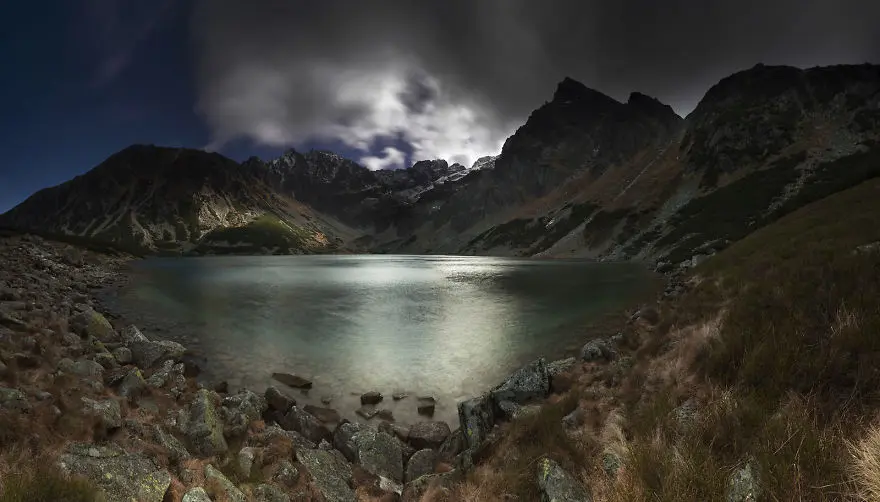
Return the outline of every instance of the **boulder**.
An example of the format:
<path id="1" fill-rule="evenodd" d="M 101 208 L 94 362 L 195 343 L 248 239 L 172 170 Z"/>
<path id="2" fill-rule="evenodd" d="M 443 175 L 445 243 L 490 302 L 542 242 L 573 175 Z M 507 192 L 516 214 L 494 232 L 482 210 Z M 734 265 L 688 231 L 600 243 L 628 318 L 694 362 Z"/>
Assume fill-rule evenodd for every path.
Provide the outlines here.
<path id="1" fill-rule="evenodd" d="M 147 384 L 140 369 L 136 368 L 131 368 L 126 373 L 118 385 L 117 392 L 119 395 L 134 401 L 143 394 L 147 388 Z"/>
<path id="2" fill-rule="evenodd" d="M 274 486 L 266 484 L 258 484 L 253 490 L 253 497 L 256 502 L 290 502 L 290 497 L 280 489 Z"/>
<path id="3" fill-rule="evenodd" d="M 466 442 L 461 429 L 459 428 L 450 434 L 440 447 L 439 450 L 440 455 L 445 459 L 451 459 L 453 458 L 464 450 Z"/>
<path id="4" fill-rule="evenodd" d="M 162 502 L 166 492 L 171 483 L 171 474 L 157 467 L 152 460 L 140 453 L 127 453 L 118 446 L 112 444 L 105 446 L 83 443 L 74 443 L 69 446 L 59 459 L 59 466 L 62 472 L 68 475 L 82 476 L 90 480 L 103 494 L 106 500 L 120 501 L 136 500 L 140 502 Z"/>
<path id="5" fill-rule="evenodd" d="M 256 456 L 256 450 L 252 447 L 245 447 L 240 450 L 236 456 L 236 461 L 235 465 L 237 473 L 242 479 L 250 479 Z"/>
<path id="6" fill-rule="evenodd" d="M 551 459 L 544 457 L 538 463 L 537 476 L 537 480 L 542 502 L 591 502 L 592 498 L 584 487 L 572 476 L 567 472 L 557 463 Z"/>
<path id="7" fill-rule="evenodd" d="M 22 412 L 25 412 L 31 409 L 31 406 L 27 399 L 27 396 L 21 391 L 17 389 L 11 388 L 0 387 L 0 410 L 10 410 Z"/>
<path id="8" fill-rule="evenodd" d="M 280 425 L 287 430 L 293 430 L 300 433 L 309 440 L 317 444 L 323 439 L 332 440 L 332 435 L 327 427 L 323 424 L 315 417 L 296 406 L 292 406 L 286 415 L 284 415 L 280 421 Z"/>
<path id="9" fill-rule="evenodd" d="M 264 412 L 268 409 L 268 404 L 266 399 L 258 394 L 246 389 L 244 389 L 233 395 L 224 398 L 222 402 L 223 407 L 232 412 L 244 414 L 249 422 L 259 420 Z"/>
<path id="10" fill-rule="evenodd" d="M 548 374 L 552 383 L 553 378 L 562 373 L 569 372 L 576 364 L 578 360 L 574 357 L 570 357 L 568 358 L 547 363 L 546 368 Z"/>
<path id="11" fill-rule="evenodd" d="M 414 453 L 407 463 L 405 475 L 405 481 L 408 483 L 426 474 L 432 474 L 439 459 L 439 455 L 435 450 L 427 449 L 423 449 Z"/>
<path id="12" fill-rule="evenodd" d="M 201 487 L 195 487 L 186 492 L 182 498 L 182 502 L 212 502 L 206 491 Z"/>
<path id="13" fill-rule="evenodd" d="M 152 368 L 166 361 L 172 361 L 176 362 L 180 360 L 187 349 L 175 341 L 162 341 L 141 341 L 130 343 L 128 346 L 131 351 L 133 360 L 136 365 L 142 368 Z"/>
<path id="14" fill-rule="evenodd" d="M 272 385 L 266 389 L 264 396 L 267 402 L 269 410 L 283 414 L 287 413 L 291 407 L 297 404 L 295 399 L 285 394 Z"/>
<path id="15" fill-rule="evenodd" d="M 98 401 L 82 397 L 83 409 L 84 414 L 93 416 L 99 419 L 101 426 L 106 430 L 112 430 L 123 426 L 122 413 L 119 402 L 115 399 L 107 399 Z"/>
<path id="16" fill-rule="evenodd" d="M 549 377 L 544 358 L 539 358 L 516 371 L 500 385 L 491 391 L 492 397 L 497 405 L 503 401 L 508 401 L 518 404 L 523 404 L 538 399 L 542 399 L 548 395 L 550 386 Z"/>
<path id="17" fill-rule="evenodd" d="M 186 424 L 182 424 L 184 428 L 183 433 L 190 445 L 192 451 L 200 456 L 206 457 L 224 453 L 229 449 L 223 434 L 224 425 L 215 402 L 219 400 L 217 395 L 205 389 L 201 389 L 196 394 L 188 409 Z"/>
<path id="18" fill-rule="evenodd" d="M 277 381 L 294 388 L 305 389 L 311 389 L 312 385 L 312 382 L 302 377 L 287 373 L 273 373 L 272 378 Z"/>
<path id="19" fill-rule="evenodd" d="M 273 476 L 273 481 L 277 482 L 285 486 L 291 487 L 296 485 L 299 472 L 297 468 L 288 460 L 285 459 L 280 461 L 278 467 Z"/>
<path id="20" fill-rule="evenodd" d="M 379 476 L 398 482 L 403 481 L 403 454 L 397 439 L 373 427 L 364 427 L 355 435 L 353 439 L 357 447 L 357 455 L 358 463 L 367 471 Z"/>
<path id="21" fill-rule="evenodd" d="M 361 425 L 356 423 L 353 423 L 345 421 L 337 426 L 333 434 L 333 446 L 342 453 L 349 462 L 356 462 L 357 458 L 357 445 L 354 440 L 354 436 L 361 430 Z"/>
<path id="22" fill-rule="evenodd" d="M 209 495 L 215 498 L 230 502 L 246 502 L 245 495 L 221 472 L 209 464 L 205 466 L 205 483 L 207 487 L 207 491 Z"/>
<path id="23" fill-rule="evenodd" d="M 355 495 L 349 484 L 351 477 L 351 466 L 346 463 L 342 466 L 338 457 L 327 451 L 314 449 L 310 450 L 298 450 L 296 456 L 297 460 L 307 471 L 314 485 L 327 502 L 355 502 Z"/>
<path id="24" fill-rule="evenodd" d="M 101 314 L 90 308 L 87 309 L 71 318 L 70 323 L 71 330 L 83 337 L 93 337 L 103 342 L 113 342 L 118 340 L 119 336 L 113 328 L 109 321 Z"/>
<path id="25" fill-rule="evenodd" d="M 94 355 L 94 361 L 101 365 L 104 369 L 111 369 L 120 366 L 116 359 L 111 353 L 107 352 L 102 352 Z"/>
<path id="26" fill-rule="evenodd" d="M 748 462 L 733 472 L 728 480 L 725 495 L 726 502 L 754 502 L 761 499 L 761 490 L 757 474 L 752 462 Z"/>
<path id="27" fill-rule="evenodd" d="M 417 411 L 419 415 L 431 417 L 434 415 L 436 406 L 436 400 L 432 397 L 419 397 L 417 400 Z"/>
<path id="28" fill-rule="evenodd" d="M 617 352 L 608 341 L 601 339 L 596 339 L 588 342 L 581 348 L 581 357 L 583 361 L 588 362 L 600 361 L 602 360 L 609 361 L 617 357 Z"/>
<path id="29" fill-rule="evenodd" d="M 489 395 L 484 394 L 464 401 L 458 404 L 459 423 L 464 431 L 464 437 L 467 448 L 473 448 L 479 446 L 486 437 L 495 423 L 494 409 Z"/>
<path id="30" fill-rule="evenodd" d="M 268 447 L 277 441 L 282 441 L 287 440 L 293 445 L 295 449 L 312 449 L 316 446 L 314 442 L 310 441 L 296 431 L 286 430 L 275 424 L 271 424 L 265 428 L 262 432 L 249 435 L 245 442 L 245 446 L 251 446 Z"/>
<path id="31" fill-rule="evenodd" d="M 167 451 L 170 459 L 176 462 L 179 462 L 191 458 L 190 454 L 180 440 L 172 434 L 166 431 L 159 425 L 154 425 L 152 432 L 153 440 L 158 444 L 164 447 Z"/>
<path id="32" fill-rule="evenodd" d="M 184 375 L 184 365 L 181 363 L 175 363 L 171 360 L 165 360 L 159 369 L 155 370 L 151 376 L 147 380 L 147 384 L 155 388 L 162 388 L 168 385 L 173 385 L 177 387 L 183 387 L 187 384 Z"/>
<path id="33" fill-rule="evenodd" d="M 379 411 L 372 405 L 367 405 L 361 407 L 355 411 L 356 414 L 362 417 L 367 420 L 371 419 L 377 415 Z"/>
<path id="34" fill-rule="evenodd" d="M 380 392 L 372 391 L 361 395 L 360 400 L 362 405 L 373 405 L 377 404 L 383 400 L 383 396 Z"/>
<path id="35" fill-rule="evenodd" d="M 444 422 L 434 421 L 428 422 L 420 422 L 415 424 L 409 429 L 408 440 L 411 445 L 417 449 L 438 449 L 451 434 L 450 427 Z"/>
<path id="36" fill-rule="evenodd" d="M 59 360 L 58 367 L 58 371 L 68 374 L 97 379 L 103 379 L 104 367 L 92 360 L 82 359 L 76 361 L 66 358 Z"/>

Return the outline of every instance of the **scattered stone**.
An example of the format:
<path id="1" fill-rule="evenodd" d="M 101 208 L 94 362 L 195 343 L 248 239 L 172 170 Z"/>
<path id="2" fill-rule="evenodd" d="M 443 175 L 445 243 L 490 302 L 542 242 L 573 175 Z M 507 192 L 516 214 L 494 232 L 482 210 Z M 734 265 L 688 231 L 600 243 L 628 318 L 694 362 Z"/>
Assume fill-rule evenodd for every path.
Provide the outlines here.
<path id="1" fill-rule="evenodd" d="M 362 417 L 367 420 L 370 420 L 378 414 L 378 410 L 371 405 L 367 406 L 363 406 L 355 411 L 356 414 Z"/>
<path id="2" fill-rule="evenodd" d="M 349 461 L 354 463 L 357 459 L 357 445 L 353 437 L 360 432 L 361 428 L 360 424 L 350 422 L 346 422 L 339 424 L 333 434 L 333 444 L 345 457 Z"/>
<path id="3" fill-rule="evenodd" d="M 296 405 L 296 400 L 293 398 L 288 396 L 273 386 L 269 386 L 266 390 L 264 395 L 270 410 L 283 414 L 287 413 L 292 406 Z"/>
<path id="4" fill-rule="evenodd" d="M 349 486 L 349 481 L 351 477 L 351 467 L 346 463 L 340 466 L 340 460 L 330 452 L 319 450 L 298 450 L 296 454 L 297 461 L 304 467 L 310 476 L 315 486 L 327 502 L 355 502 L 355 494 Z"/>
<path id="5" fill-rule="evenodd" d="M 101 314 L 88 307 L 86 310 L 74 316 L 70 321 L 70 326 L 73 331 L 84 337 L 93 337 L 101 341 L 110 342 L 118 340 L 119 336 L 115 331 L 109 321 Z"/>
<path id="6" fill-rule="evenodd" d="M 141 396 L 147 389 L 147 384 L 143 377 L 142 372 L 137 368 L 131 368 L 125 374 L 118 386 L 117 391 L 119 395 L 131 400 L 135 400 Z"/>
<path id="7" fill-rule="evenodd" d="M 326 396 L 321 396 L 321 400 L 322 404 L 327 405 L 331 404 L 333 400 L 333 397 L 328 395 L 324 395 Z"/>
<path id="8" fill-rule="evenodd" d="M 752 462 L 750 461 L 732 473 L 729 479 L 725 498 L 727 502 L 754 502 L 760 499 L 762 492 L 757 474 Z"/>
<path id="9" fill-rule="evenodd" d="M 380 419 L 385 420 L 390 422 L 395 420 L 393 414 L 392 410 L 386 409 L 382 409 L 377 412 L 377 415 Z"/>
<path id="10" fill-rule="evenodd" d="M 27 399 L 26 395 L 21 390 L 10 388 L 0 387 L 0 409 L 17 411 L 21 412 L 25 412 L 31 409 L 31 406 Z"/>
<path id="11" fill-rule="evenodd" d="M 393 394 L 392 395 L 392 399 L 395 401 L 399 401 L 408 397 L 408 394 L 404 392 L 397 392 Z"/>
<path id="12" fill-rule="evenodd" d="M 418 449 L 438 449 L 451 434 L 450 428 L 445 422 L 435 421 L 429 422 L 420 422 L 412 425 L 409 431 L 408 438 L 409 443 L 414 447 Z"/>
<path id="13" fill-rule="evenodd" d="M 312 382 L 302 377 L 286 373 L 273 373 L 271 378 L 281 383 L 294 388 L 305 389 L 312 389 Z"/>
<path id="14" fill-rule="evenodd" d="M 236 462 L 235 466 L 238 474 L 242 479 L 248 479 L 251 477 L 251 473 L 254 463 L 256 452 L 253 447 L 243 447 L 238 453 L 236 457 Z"/>
<path id="15" fill-rule="evenodd" d="M 368 392 L 361 395 L 360 399 L 361 405 L 375 405 L 383 400 L 383 396 L 381 393 L 374 391 Z"/>
<path id="16" fill-rule="evenodd" d="M 490 397 L 485 394 L 459 403 L 458 408 L 459 422 L 464 432 L 465 443 L 467 448 L 473 448 L 479 446 L 488 434 L 495 422 L 494 411 Z"/>
<path id="17" fill-rule="evenodd" d="M 590 502 L 592 499 L 588 492 L 579 482 L 554 461 L 545 457 L 538 462 L 537 481 L 543 502 Z"/>
<path id="18" fill-rule="evenodd" d="M 101 491 L 106 499 L 115 501 L 132 500 L 143 502 L 161 502 L 171 482 L 171 474 L 158 468 L 152 460 L 140 453 L 126 453 L 121 447 L 112 444 L 105 446 L 83 443 L 74 443 L 60 456 L 59 465 L 62 473 L 87 477 Z"/>
<path id="19" fill-rule="evenodd" d="M 405 480 L 408 483 L 424 475 L 433 473 L 435 466 L 439 459 L 438 453 L 431 449 L 421 449 L 413 454 L 409 460 L 406 467 Z"/>
<path id="20" fill-rule="evenodd" d="M 296 485 L 299 472 L 297 468 L 288 460 L 280 460 L 278 468 L 273 476 L 273 480 L 286 486 L 291 487 Z"/>
<path id="21" fill-rule="evenodd" d="M 398 482 L 403 481 L 403 473 L 402 452 L 398 443 L 393 437 L 373 427 L 363 427 L 353 438 L 357 448 L 358 463 L 369 472 Z"/>
<path id="22" fill-rule="evenodd" d="M 94 416 L 98 418 L 102 427 L 107 430 L 113 430 L 123 426 L 121 407 L 119 402 L 113 398 L 99 401 L 92 400 L 88 398 L 82 397 L 83 409 L 84 414 Z"/>
<path id="23" fill-rule="evenodd" d="M 279 440 L 287 440 L 291 442 L 295 449 L 312 449 L 316 447 L 315 443 L 307 439 L 298 432 L 291 430 L 286 430 L 275 424 L 273 424 L 266 427 L 262 432 L 248 436 L 245 442 L 245 446 L 256 446 L 267 447 Z"/>
<path id="24" fill-rule="evenodd" d="M 152 368 L 169 360 L 177 362 L 181 359 L 186 350 L 182 345 L 176 342 L 163 340 L 161 341 L 137 341 L 128 344 L 134 363 L 141 368 Z"/>
<path id="25" fill-rule="evenodd" d="M 317 444 L 323 439 L 332 439 L 332 435 L 326 426 L 311 414 L 296 406 L 292 406 L 288 412 L 281 418 L 280 425 L 287 430 L 293 430 L 302 434 L 309 440 Z"/>
<path id="26" fill-rule="evenodd" d="M 206 491 L 201 487 L 195 487 L 186 492 L 182 499 L 182 502 L 212 502 Z"/>
<path id="27" fill-rule="evenodd" d="M 259 420 L 268 408 L 267 400 L 262 396 L 250 390 L 244 389 L 234 395 L 226 397 L 222 400 L 222 406 L 228 410 L 235 413 L 241 413 L 246 417 L 248 422 Z"/>
<path id="28" fill-rule="evenodd" d="M 103 377 L 104 367 L 94 361 L 86 359 L 82 359 L 75 362 L 67 358 L 65 358 L 59 361 L 58 366 L 58 371 L 65 373 L 84 377 L 101 379 Z"/>
<path id="29" fill-rule="evenodd" d="M 259 484 L 253 491 L 255 502 L 290 502 L 290 497 L 277 487 L 266 484 Z"/>
<path id="30" fill-rule="evenodd" d="M 217 409 L 216 402 L 219 397 L 205 389 L 200 389 L 189 406 L 189 411 L 183 432 L 194 453 L 200 456 L 206 457 L 224 453 L 229 449 L 223 434 L 224 425 Z"/>
<path id="31" fill-rule="evenodd" d="M 304 411 L 312 415 L 325 424 L 331 424 L 340 422 L 341 417 L 337 410 L 330 408 L 326 408 L 309 405 L 305 405 L 303 408 Z"/>
<path id="32" fill-rule="evenodd" d="M 433 397 L 429 398 L 418 398 L 417 410 L 418 414 L 424 416 L 433 417 L 434 413 L 435 413 L 436 403 L 435 399 Z"/>
<path id="33" fill-rule="evenodd" d="M 201 487 L 195 487 L 186 492 L 182 499 L 182 502 L 212 502 L 206 491 Z"/>
<path id="34" fill-rule="evenodd" d="M 209 464 L 205 466 L 205 479 L 207 487 L 207 491 L 210 496 L 230 502 L 246 502 L 246 498 L 242 492 L 218 470 Z"/>
<path id="35" fill-rule="evenodd" d="M 178 462 L 191 458 L 191 455 L 181 441 L 171 433 L 167 432 L 159 425 L 154 425 L 152 433 L 154 441 L 165 448 L 167 451 L 171 460 Z"/>
<path id="36" fill-rule="evenodd" d="M 105 369 L 112 369 L 120 366 L 116 359 L 113 355 L 107 352 L 103 352 L 98 354 L 94 357 L 94 361 L 101 365 Z"/>

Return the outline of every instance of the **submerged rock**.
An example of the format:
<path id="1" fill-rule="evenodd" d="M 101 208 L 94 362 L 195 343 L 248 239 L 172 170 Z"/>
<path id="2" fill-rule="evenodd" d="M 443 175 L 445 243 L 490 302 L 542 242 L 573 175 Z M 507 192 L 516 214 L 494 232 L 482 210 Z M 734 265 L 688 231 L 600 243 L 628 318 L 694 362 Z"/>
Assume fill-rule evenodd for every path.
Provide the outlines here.
<path id="1" fill-rule="evenodd" d="M 383 400 L 383 396 L 381 393 L 374 391 L 368 392 L 361 395 L 360 400 L 362 405 L 373 405 L 377 404 Z"/>
<path id="2" fill-rule="evenodd" d="M 295 399 L 285 394 L 273 386 L 269 386 L 266 390 L 264 396 L 268 404 L 269 410 L 283 414 L 287 413 L 291 407 L 297 404 Z"/>
<path id="3" fill-rule="evenodd" d="M 327 408 L 310 405 L 303 406 L 303 410 L 315 417 L 320 421 L 324 423 L 337 423 L 341 420 L 341 416 L 337 410 L 331 408 Z"/>
<path id="4" fill-rule="evenodd" d="M 71 475 L 83 476 L 90 480 L 104 495 L 107 500 L 120 501 L 136 500 L 140 502 L 161 502 L 171 482 L 171 474 L 157 467 L 151 459 L 139 453 L 127 453 L 116 445 L 101 446 L 85 443 L 74 443 L 60 456 L 59 465 L 62 472 Z"/>
<path id="5" fill-rule="evenodd" d="M 273 373 L 272 378 L 277 381 L 291 387 L 302 389 L 308 389 L 312 388 L 312 382 L 302 377 L 287 373 Z"/>

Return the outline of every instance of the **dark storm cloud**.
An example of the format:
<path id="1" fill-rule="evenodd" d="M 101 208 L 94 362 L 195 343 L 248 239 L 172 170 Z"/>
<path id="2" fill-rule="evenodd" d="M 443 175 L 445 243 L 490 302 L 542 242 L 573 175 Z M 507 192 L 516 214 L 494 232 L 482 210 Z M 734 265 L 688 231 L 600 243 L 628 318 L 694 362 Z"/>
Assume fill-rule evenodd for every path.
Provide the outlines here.
<path id="1" fill-rule="evenodd" d="M 365 152 L 364 161 L 375 168 L 399 165 L 404 157 L 396 147 L 369 153 L 374 138 L 402 136 L 418 158 L 438 157 L 468 162 L 486 154 L 496 154 L 505 137 L 526 119 L 528 113 L 550 97 L 557 82 L 567 75 L 622 100 L 634 89 L 657 97 L 685 115 L 708 89 L 723 76 L 759 63 L 805 66 L 877 60 L 880 44 L 876 20 L 880 14 L 880 2 L 869 0 L 772 1 L 622 0 L 615 2 L 580 0 L 449 0 L 442 2 L 402 0 L 374 1 L 323 0 L 319 2 L 197 0 L 192 18 L 198 67 L 199 107 L 215 134 L 214 147 L 241 136 L 274 145 L 287 145 L 314 137 L 334 138 Z"/>

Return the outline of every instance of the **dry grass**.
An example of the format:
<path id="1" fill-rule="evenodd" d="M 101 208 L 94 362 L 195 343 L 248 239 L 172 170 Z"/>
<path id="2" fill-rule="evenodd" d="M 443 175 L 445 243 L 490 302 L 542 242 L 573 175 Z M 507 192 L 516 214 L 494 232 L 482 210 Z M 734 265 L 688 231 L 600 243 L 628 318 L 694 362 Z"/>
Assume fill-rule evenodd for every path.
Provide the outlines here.
<path id="1" fill-rule="evenodd" d="M 858 493 L 862 499 L 867 501 L 880 500 L 880 427 L 874 425 L 866 430 L 863 437 L 856 441 L 847 441 L 847 448 L 851 456 L 851 467 L 857 487 Z"/>

